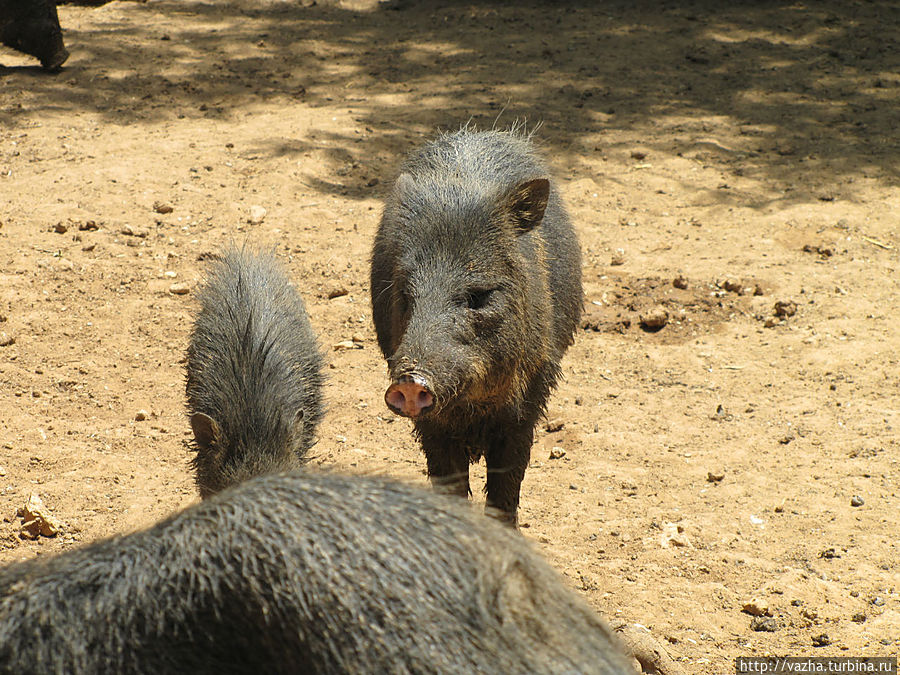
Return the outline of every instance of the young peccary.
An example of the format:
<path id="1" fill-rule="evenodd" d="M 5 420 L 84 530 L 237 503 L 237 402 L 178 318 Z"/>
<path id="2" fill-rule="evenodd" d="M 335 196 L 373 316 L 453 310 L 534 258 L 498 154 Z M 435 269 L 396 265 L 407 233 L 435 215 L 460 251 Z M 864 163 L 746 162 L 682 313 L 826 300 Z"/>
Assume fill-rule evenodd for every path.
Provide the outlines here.
<path id="1" fill-rule="evenodd" d="M 617 642 L 603 622 L 520 537 L 454 498 L 379 479 L 299 472 L 255 478 L 215 496 L 147 530 L 89 545 L 79 550 L 0 568 L 0 673 L 30 673 L 474 673 L 594 673 L 610 675 L 630 672 Z"/>
<path id="2" fill-rule="evenodd" d="M 469 495 L 468 465 L 484 455 L 487 466 L 487 502 L 515 525 L 521 483 L 530 457 L 534 427 L 559 376 L 561 358 L 572 340 L 582 307 L 580 252 L 576 237 L 558 193 L 527 136 L 515 130 L 478 132 L 463 129 L 425 145 L 406 160 L 387 200 L 372 252 L 371 285 L 373 316 L 379 344 L 387 360 L 392 381 L 384 397 L 395 413 L 412 418 L 425 453 L 431 480 L 460 495 Z"/>
<path id="3" fill-rule="evenodd" d="M 198 487 L 203 498 L 252 476 L 299 467 L 303 456 L 314 442 L 316 428 L 321 418 L 322 359 L 302 299 L 272 255 L 244 250 L 230 250 L 210 266 L 207 282 L 200 292 L 200 308 L 190 340 L 187 357 L 187 400 L 197 453 L 194 460 Z"/>

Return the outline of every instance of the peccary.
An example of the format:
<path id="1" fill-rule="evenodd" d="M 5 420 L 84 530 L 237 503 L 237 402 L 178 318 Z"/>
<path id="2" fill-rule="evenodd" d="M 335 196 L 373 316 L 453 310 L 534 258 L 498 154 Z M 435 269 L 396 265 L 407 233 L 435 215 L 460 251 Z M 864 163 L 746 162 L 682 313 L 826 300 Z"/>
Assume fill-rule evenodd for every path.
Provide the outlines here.
<path id="1" fill-rule="evenodd" d="M 469 495 L 468 464 L 484 455 L 487 465 L 486 502 L 515 526 L 520 487 L 529 459 L 535 425 L 560 374 L 560 360 L 571 342 L 582 308 L 580 253 L 577 237 L 545 167 L 535 153 L 530 137 L 518 130 L 478 132 L 466 129 L 442 135 L 408 157 L 386 202 L 373 247 L 371 273 L 372 310 L 379 345 L 388 362 L 392 382 L 384 397 L 393 412 L 412 418 L 427 459 L 427 466 L 432 482 L 462 496 Z"/>
<path id="2" fill-rule="evenodd" d="M 64 46 L 55 0 L 0 0 L 0 43 L 19 51 L 38 58 L 43 68 L 50 70 L 58 70 L 70 55 Z"/>
<path id="3" fill-rule="evenodd" d="M 404 673 L 619 674 L 631 671 L 608 627 L 520 537 L 454 498 L 375 478 L 299 472 L 255 478 L 221 493 L 145 531 L 95 543 L 78 550 L 0 568 L 0 673 L 59 673 Z"/>
<path id="4" fill-rule="evenodd" d="M 322 416 L 322 359 L 302 299 L 272 255 L 261 252 L 231 249 L 211 265 L 206 283 L 199 293 L 201 307 L 190 338 L 187 357 L 187 400 L 196 446 L 194 465 L 199 491 L 204 498 L 232 484 L 263 473 L 297 468 L 314 441 L 316 428 Z"/>

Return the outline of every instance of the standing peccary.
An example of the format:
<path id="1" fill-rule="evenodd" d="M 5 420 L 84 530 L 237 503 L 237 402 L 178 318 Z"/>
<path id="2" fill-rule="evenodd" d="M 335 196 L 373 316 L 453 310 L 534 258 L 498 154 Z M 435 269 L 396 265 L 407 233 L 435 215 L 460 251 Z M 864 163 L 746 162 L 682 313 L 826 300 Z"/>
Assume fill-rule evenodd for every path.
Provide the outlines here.
<path id="1" fill-rule="evenodd" d="M 201 496 L 205 498 L 233 484 L 256 475 L 298 467 L 314 441 L 316 428 L 321 418 L 322 359 L 303 302 L 272 255 L 244 250 L 230 250 L 211 266 L 205 286 L 200 291 L 201 306 L 190 340 L 187 357 L 187 399 L 197 452 L 193 463 Z"/>
<path id="2" fill-rule="evenodd" d="M 464 128 L 429 143 L 407 159 L 387 201 L 374 244 L 371 273 L 373 317 L 379 344 L 388 362 L 392 382 L 384 399 L 395 413 L 412 418 L 427 458 L 428 472 L 433 482 L 463 496 L 469 495 L 468 464 L 484 455 L 487 465 L 487 502 L 515 525 L 520 487 L 529 459 L 535 425 L 560 374 L 560 360 L 572 340 L 582 307 L 580 252 L 577 239 L 560 198 L 528 137 L 517 130 L 477 132 Z"/>
<path id="3" fill-rule="evenodd" d="M 622 674 L 631 671 L 608 627 L 519 536 L 453 498 L 379 479 L 298 472 L 254 479 L 216 495 L 147 530 L 89 545 L 79 550 L 0 568 L 0 673 L 91 673 L 347 673 Z"/>
<path id="4" fill-rule="evenodd" d="M 67 59 L 70 53 L 65 48 L 59 23 L 55 0 L 0 0 L 0 43 L 19 51 L 38 58 L 43 68 L 56 71 Z"/>

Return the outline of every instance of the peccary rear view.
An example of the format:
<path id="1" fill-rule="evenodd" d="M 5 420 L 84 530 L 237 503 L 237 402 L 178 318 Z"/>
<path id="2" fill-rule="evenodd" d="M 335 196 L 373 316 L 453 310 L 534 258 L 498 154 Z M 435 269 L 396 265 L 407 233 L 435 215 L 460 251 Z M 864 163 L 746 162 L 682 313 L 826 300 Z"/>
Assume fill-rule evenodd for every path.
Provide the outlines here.
<path id="1" fill-rule="evenodd" d="M 197 453 L 194 460 L 198 487 L 204 499 L 228 486 L 257 475 L 296 468 L 315 440 L 315 432 L 322 415 L 321 390 L 323 379 L 321 372 L 322 359 L 302 300 L 273 255 L 245 250 L 229 250 L 209 267 L 207 282 L 200 292 L 200 308 L 190 340 L 187 357 L 187 400 Z"/>
<path id="2" fill-rule="evenodd" d="M 407 159 L 387 201 L 372 252 L 371 285 L 373 316 L 379 344 L 388 362 L 392 382 L 385 395 L 386 404 L 396 413 L 412 418 L 425 453 L 431 481 L 463 496 L 469 493 L 468 464 L 484 455 L 487 465 L 487 501 L 515 525 L 521 484 L 530 455 L 534 427 L 559 376 L 561 357 L 572 342 L 582 305 L 580 254 L 577 238 L 545 166 L 535 154 L 530 137 L 516 130 L 477 132 L 464 128 L 425 145 Z"/>
<path id="3" fill-rule="evenodd" d="M 0 0 L 0 42 L 9 47 L 38 58 L 45 69 L 56 70 L 67 60 L 69 53 L 65 48 L 59 23 L 55 0 Z"/>
<path id="4" fill-rule="evenodd" d="M 218 494 L 147 530 L 101 542 L 54 557 L 37 559 L 0 569 L 0 673 L 30 673 L 404 673 L 617 674 L 630 672 L 615 638 L 601 620 L 519 536 L 456 499 L 380 479 L 297 473 L 256 478 Z"/>

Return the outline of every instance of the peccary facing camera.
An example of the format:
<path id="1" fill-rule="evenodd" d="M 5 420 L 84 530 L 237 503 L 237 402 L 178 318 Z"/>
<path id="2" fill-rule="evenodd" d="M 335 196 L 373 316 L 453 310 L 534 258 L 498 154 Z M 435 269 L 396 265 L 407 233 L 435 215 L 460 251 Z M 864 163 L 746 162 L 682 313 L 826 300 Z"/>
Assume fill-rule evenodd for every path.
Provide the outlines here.
<path id="1" fill-rule="evenodd" d="M 387 201 L 373 247 L 371 277 L 373 317 L 379 344 L 388 362 L 392 382 L 384 397 L 390 409 L 413 420 L 425 453 L 431 480 L 462 496 L 469 494 L 468 465 L 483 455 L 487 464 L 487 502 L 515 525 L 521 484 L 530 455 L 534 427 L 559 376 L 561 357 L 572 342 L 582 305 L 580 253 L 576 235 L 543 163 L 536 157 L 530 138 L 516 130 L 477 132 L 463 129 L 427 144 L 407 159 Z"/>
<path id="2" fill-rule="evenodd" d="M 273 256 L 262 252 L 230 250 L 210 266 L 207 282 L 199 293 L 201 307 L 190 339 L 187 358 L 187 399 L 197 452 L 193 463 L 200 494 L 205 498 L 225 487 L 257 475 L 299 467 L 314 441 L 316 428 L 321 418 L 322 359 L 302 300 Z"/>
<path id="3" fill-rule="evenodd" d="M 211 498 L 147 530 L 100 542 L 68 553 L 0 568 L 0 673 L 61 673 L 354 673 L 617 674 L 630 672 L 615 638 L 600 619 L 520 537 L 456 499 L 379 479 L 296 473 L 255 478 Z"/>
<path id="4" fill-rule="evenodd" d="M 49 70 L 56 70 L 67 60 L 69 53 L 65 48 L 59 23 L 55 0 L 0 0 L 0 42 L 9 47 L 40 59 L 42 67 Z"/>

